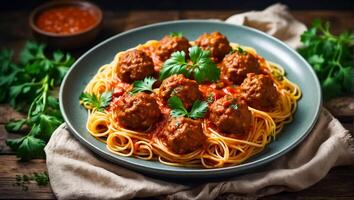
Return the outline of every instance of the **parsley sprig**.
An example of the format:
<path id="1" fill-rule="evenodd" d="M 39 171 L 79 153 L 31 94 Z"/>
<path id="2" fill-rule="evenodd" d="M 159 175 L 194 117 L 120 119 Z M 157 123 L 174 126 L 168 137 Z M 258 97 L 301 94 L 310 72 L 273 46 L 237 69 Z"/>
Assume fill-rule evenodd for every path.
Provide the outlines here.
<path id="1" fill-rule="evenodd" d="M 246 55 L 249 53 L 242 48 L 243 47 L 238 46 L 237 49 L 231 49 L 229 53 L 227 54 L 232 54 L 236 52 L 240 52 L 238 53 Z"/>
<path id="2" fill-rule="evenodd" d="M 169 36 L 174 37 L 183 37 L 183 32 L 171 32 L 169 35 Z"/>
<path id="3" fill-rule="evenodd" d="M 237 103 L 233 103 L 235 104 L 231 104 L 230 107 L 235 110 L 238 110 L 239 106 Z"/>
<path id="4" fill-rule="evenodd" d="M 190 59 L 189 63 L 186 59 L 185 52 L 181 51 L 174 52 L 171 56 L 171 58 L 166 61 L 160 73 L 160 79 L 162 80 L 174 74 L 182 74 L 188 77 L 192 77 L 199 83 L 206 81 L 217 81 L 220 75 L 220 71 L 210 57 L 211 56 L 210 51 L 204 51 L 197 46 L 192 46 L 194 47 L 189 48 L 189 55 Z"/>
<path id="5" fill-rule="evenodd" d="M 136 81 L 133 83 L 133 87 L 131 91 L 130 90 L 130 94 L 135 94 L 139 92 L 147 91 L 149 92 L 153 92 L 153 85 L 156 81 L 156 79 L 152 77 L 147 77 L 143 79 L 145 80 L 140 80 Z"/>
<path id="6" fill-rule="evenodd" d="M 0 103 L 8 103 L 16 109 L 27 113 L 27 118 L 16 120 L 12 120 L 4 126 L 8 132 L 19 132 L 23 127 L 27 127 L 29 131 L 26 135 L 20 138 L 7 140 L 6 143 L 22 160 L 29 160 L 35 158 L 43 158 L 45 155 L 43 150 L 52 133 L 63 121 L 59 107 L 58 99 L 53 94 L 54 89 L 60 85 L 62 79 L 74 60 L 69 54 L 65 54 L 60 51 L 53 51 L 52 58 L 48 58 L 44 53 L 45 45 L 34 42 L 27 42 L 24 48 L 20 53 L 19 59 L 19 63 L 15 63 L 13 57 L 13 51 L 5 49 L 0 51 Z"/>
<path id="7" fill-rule="evenodd" d="M 14 186 L 20 186 L 24 192 L 28 190 L 28 186 L 32 181 L 36 182 L 38 186 L 44 186 L 48 185 L 49 181 L 49 177 L 46 171 L 42 172 L 38 172 L 40 173 L 35 172 L 32 174 L 30 174 L 16 175 L 16 184 L 15 182 Z"/>
<path id="8" fill-rule="evenodd" d="M 249 53 L 242 48 L 243 47 L 238 47 L 237 50 L 239 53 L 246 55 Z"/>
<path id="9" fill-rule="evenodd" d="M 301 36 L 301 41 L 303 45 L 298 51 L 311 65 L 315 71 L 320 81 L 325 99 L 327 99 L 348 93 L 352 89 L 353 83 L 353 56 L 354 34 L 348 32 L 344 32 L 337 36 L 332 34 L 330 31 L 330 26 L 329 22 L 323 23 L 319 20 L 315 20 L 311 28 L 304 32 Z"/>
<path id="10" fill-rule="evenodd" d="M 190 112 L 189 113 L 185 107 L 184 107 L 183 103 L 180 98 L 176 96 L 173 96 L 169 98 L 168 102 L 168 106 L 172 109 L 170 114 L 172 115 L 170 116 L 176 117 L 185 116 L 194 119 L 200 118 L 204 117 L 204 116 L 208 109 L 208 104 L 207 102 L 198 100 L 193 103 L 192 107 Z"/>
<path id="11" fill-rule="evenodd" d="M 105 91 L 107 92 L 103 92 L 100 96 L 98 96 L 94 94 L 86 93 L 82 93 L 80 96 L 80 102 L 88 109 L 96 109 L 99 111 L 103 111 L 104 109 L 104 108 L 108 107 L 112 99 L 112 92 L 108 91 Z"/>

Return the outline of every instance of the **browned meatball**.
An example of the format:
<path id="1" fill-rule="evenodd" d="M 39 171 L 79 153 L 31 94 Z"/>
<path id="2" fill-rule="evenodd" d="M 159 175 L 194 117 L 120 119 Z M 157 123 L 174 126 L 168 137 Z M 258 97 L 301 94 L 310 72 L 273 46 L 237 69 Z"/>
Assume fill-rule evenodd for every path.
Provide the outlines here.
<path id="1" fill-rule="evenodd" d="M 117 72 L 118 76 L 121 80 L 125 82 L 130 83 L 134 82 L 134 81 L 143 79 L 148 76 L 152 76 L 154 73 L 154 65 L 152 60 L 147 54 L 142 51 L 138 50 L 134 49 L 136 50 L 131 50 L 123 53 L 123 54 L 119 56 L 118 63 L 118 68 Z"/>
<path id="2" fill-rule="evenodd" d="M 279 96 L 279 94 L 276 89 L 270 76 L 262 74 L 258 75 L 257 75 L 253 73 L 249 73 L 251 74 L 247 74 L 247 77 L 243 82 L 240 87 L 241 89 L 241 95 L 244 100 L 252 107 L 256 109 L 267 111 L 271 110 L 276 104 Z"/>
<path id="3" fill-rule="evenodd" d="M 214 32 L 210 33 L 205 33 L 198 38 L 195 42 L 195 44 L 204 50 L 208 50 L 210 51 L 214 61 L 216 62 L 220 62 L 226 54 L 230 52 L 231 48 L 231 47 L 228 40 L 225 36 L 218 32 Z"/>
<path id="4" fill-rule="evenodd" d="M 169 149 L 175 153 L 180 154 L 184 154 L 192 152 L 202 147 L 206 140 L 206 137 L 203 132 L 201 121 L 183 117 L 176 118 L 172 118 L 166 126 L 163 132 L 163 137 L 165 137 L 166 144 Z"/>
<path id="5" fill-rule="evenodd" d="M 191 107 L 194 102 L 202 97 L 202 94 L 200 90 L 196 81 L 185 78 L 182 74 L 178 74 L 180 75 L 173 75 L 164 80 L 161 85 L 159 91 L 159 95 L 166 101 L 172 96 L 176 96 L 180 98 L 182 101 L 185 107 L 187 108 Z"/>
<path id="6" fill-rule="evenodd" d="M 184 37 L 172 36 L 166 35 L 166 36 L 162 38 L 159 42 L 158 49 L 157 47 L 156 54 L 159 56 L 160 60 L 164 61 L 171 57 L 170 56 L 173 52 L 180 51 L 184 51 L 188 56 L 188 49 L 190 46 L 189 41 Z"/>
<path id="7" fill-rule="evenodd" d="M 126 128 L 138 131 L 142 131 L 146 130 L 159 120 L 162 115 L 158 105 L 155 100 L 151 95 L 141 92 L 135 95 L 131 95 L 127 94 L 123 96 L 120 101 L 119 100 L 115 109 L 117 119 L 120 125 Z"/>
<path id="8" fill-rule="evenodd" d="M 253 55 L 244 51 L 243 52 L 237 51 L 233 53 L 225 56 L 225 57 L 222 62 L 221 69 L 222 76 L 236 84 L 241 84 L 244 79 L 246 78 L 248 72 L 249 73 L 254 73 L 258 74 L 261 73 L 260 69 L 260 65 L 257 58 Z"/>
<path id="9" fill-rule="evenodd" d="M 252 115 L 249 109 L 247 104 L 241 99 L 230 96 L 227 95 L 219 99 L 212 104 L 210 108 L 210 119 L 213 124 L 220 130 L 224 133 L 231 134 L 227 136 L 233 137 L 233 134 L 241 134 L 248 133 L 250 129 L 252 122 Z"/>

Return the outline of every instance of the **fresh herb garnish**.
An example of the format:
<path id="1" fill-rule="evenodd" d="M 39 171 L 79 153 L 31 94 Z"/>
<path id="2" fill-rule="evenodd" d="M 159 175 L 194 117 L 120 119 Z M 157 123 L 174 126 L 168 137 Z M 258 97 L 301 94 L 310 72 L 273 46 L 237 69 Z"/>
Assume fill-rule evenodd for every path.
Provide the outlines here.
<path id="1" fill-rule="evenodd" d="M 273 70 L 272 73 L 272 74 L 278 81 L 282 81 L 284 79 L 284 75 L 282 74 L 277 70 Z"/>
<path id="2" fill-rule="evenodd" d="M 238 47 L 237 50 L 239 53 L 246 55 L 248 52 L 243 49 L 244 48 Z"/>
<path id="3" fill-rule="evenodd" d="M 28 175 L 25 174 L 21 176 L 22 175 L 16 175 L 16 184 L 15 182 L 14 186 L 20 186 L 24 192 L 28 190 L 28 183 L 29 185 L 31 181 L 35 181 L 36 182 L 38 186 L 44 186 L 48 185 L 49 181 L 49 177 L 47 173 L 47 172 L 36 173 L 35 171 L 35 173 Z"/>
<path id="4" fill-rule="evenodd" d="M 185 53 L 182 51 L 178 52 L 174 52 L 171 56 L 171 58 L 166 61 L 160 73 L 160 79 L 162 80 L 174 74 L 182 74 L 188 77 L 192 77 L 199 83 L 206 81 L 217 81 L 220 75 L 220 71 L 210 57 L 210 51 L 204 51 L 200 48 L 196 46 L 192 46 L 194 47 L 189 48 L 189 52 L 190 62 L 187 63 Z"/>
<path id="5" fill-rule="evenodd" d="M 209 94 L 207 97 L 207 101 L 208 103 L 212 103 L 216 100 L 215 99 L 213 94 Z"/>
<path id="6" fill-rule="evenodd" d="M 108 91 L 104 92 L 99 96 L 94 95 L 96 94 L 82 93 L 80 96 L 80 100 L 84 107 L 88 109 L 96 109 L 99 111 L 101 111 L 109 105 L 112 99 L 112 92 Z"/>
<path id="7" fill-rule="evenodd" d="M 232 54 L 236 52 L 236 50 L 235 49 L 231 49 L 229 53 L 227 54 Z"/>
<path id="8" fill-rule="evenodd" d="M 231 104 L 230 106 L 232 109 L 237 110 L 239 108 L 238 104 L 234 103 L 235 104 Z"/>
<path id="9" fill-rule="evenodd" d="M 169 36 L 174 37 L 183 37 L 183 32 L 171 32 L 169 35 Z"/>
<path id="10" fill-rule="evenodd" d="M 187 63 L 185 57 L 185 52 L 183 51 L 179 51 L 172 53 L 171 58 L 165 61 L 164 65 L 161 71 L 160 72 L 160 80 L 162 80 L 174 74 L 182 74 L 187 77 L 191 76 L 190 75 L 190 73 L 187 69 Z"/>
<path id="11" fill-rule="evenodd" d="M 196 100 L 193 104 L 190 112 L 189 113 L 185 107 L 184 107 L 183 103 L 180 98 L 176 96 L 169 97 L 168 104 L 171 109 L 171 116 L 176 117 L 185 116 L 194 119 L 200 118 L 204 117 L 205 114 L 208 109 L 208 103 L 204 101 Z"/>
<path id="12" fill-rule="evenodd" d="M 146 91 L 153 92 L 153 85 L 156 81 L 156 79 L 152 77 L 147 77 L 143 80 L 140 80 L 136 81 L 133 83 L 133 87 L 131 91 L 130 90 L 130 94 L 137 94 L 135 93 Z"/>
<path id="13" fill-rule="evenodd" d="M 171 115 L 175 117 L 188 115 L 188 111 L 187 110 L 184 106 L 183 103 L 180 98 L 176 96 L 173 96 L 169 98 L 168 102 L 168 106 L 172 109 L 171 111 Z"/>
<path id="14" fill-rule="evenodd" d="M 205 114 L 208 109 L 208 103 L 204 101 L 197 100 L 193 103 L 190 113 L 189 111 L 188 117 L 195 119 L 204 117 Z"/>
<path id="15" fill-rule="evenodd" d="M 348 32 L 344 32 L 337 36 L 332 34 L 330 31 L 330 26 L 329 22 L 323 23 L 319 20 L 315 20 L 311 28 L 304 32 L 301 36 L 302 47 L 298 49 L 299 53 L 309 62 L 315 71 L 320 81 L 325 99 L 327 99 L 349 93 L 353 85 L 352 83 L 353 79 L 353 54 L 354 34 Z"/>
<path id="16" fill-rule="evenodd" d="M 13 52 L 9 50 L 4 50 L 0 51 L 0 103 L 8 103 L 16 109 L 27 113 L 27 119 L 11 120 L 5 127 L 8 132 L 16 132 L 25 127 L 29 128 L 29 133 L 21 138 L 7 140 L 6 143 L 22 160 L 29 160 L 35 158 L 42 158 L 45 156 L 43 149 L 46 143 L 49 139 L 52 133 L 63 121 L 59 107 L 58 99 L 52 95 L 53 89 L 60 85 L 62 79 L 74 60 L 69 54 L 65 54 L 59 51 L 54 52 L 51 59 L 44 54 L 45 45 L 34 42 L 27 42 L 23 50 L 20 52 L 19 63 L 15 63 L 13 57 Z"/>

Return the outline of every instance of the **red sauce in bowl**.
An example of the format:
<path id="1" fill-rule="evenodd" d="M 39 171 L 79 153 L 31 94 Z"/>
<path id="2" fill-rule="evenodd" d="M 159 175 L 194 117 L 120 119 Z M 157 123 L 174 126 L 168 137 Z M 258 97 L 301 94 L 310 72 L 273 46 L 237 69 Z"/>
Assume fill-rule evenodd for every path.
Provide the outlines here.
<path id="1" fill-rule="evenodd" d="M 40 13 L 36 19 L 35 23 L 38 28 L 46 32 L 54 33 L 59 34 L 72 34 L 85 31 L 96 24 L 98 20 L 98 16 L 94 12 L 88 8 L 77 6 L 70 5 L 53 8 L 50 8 Z"/>

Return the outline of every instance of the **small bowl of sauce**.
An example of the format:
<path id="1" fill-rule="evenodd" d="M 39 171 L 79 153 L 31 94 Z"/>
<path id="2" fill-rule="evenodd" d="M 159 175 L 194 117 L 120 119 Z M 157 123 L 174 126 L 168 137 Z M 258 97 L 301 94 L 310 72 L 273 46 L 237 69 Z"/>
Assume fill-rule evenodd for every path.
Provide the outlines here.
<path id="1" fill-rule="evenodd" d="M 68 49 L 79 48 L 88 45 L 98 35 L 102 22 L 102 12 L 98 7 L 91 3 L 84 1 L 54 1 L 43 5 L 37 8 L 31 13 L 29 21 L 31 27 L 35 38 L 47 44 L 52 47 Z"/>

